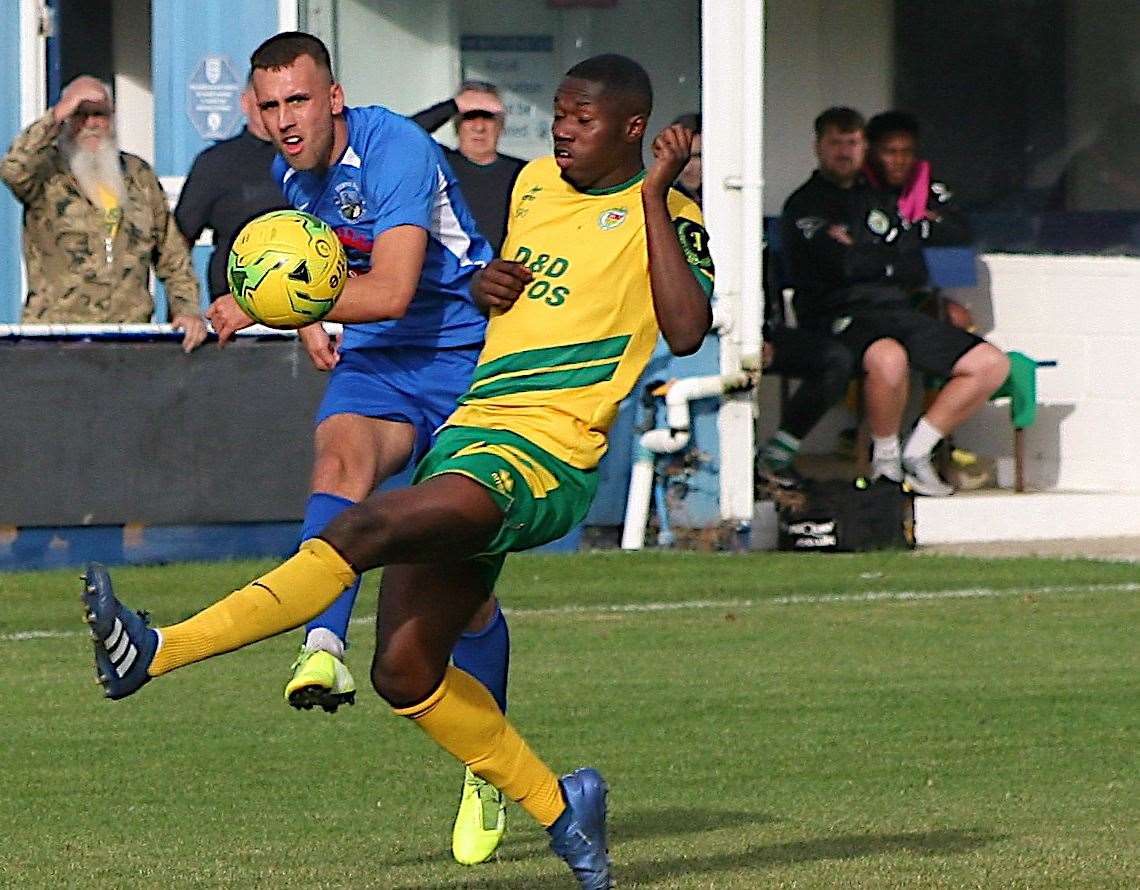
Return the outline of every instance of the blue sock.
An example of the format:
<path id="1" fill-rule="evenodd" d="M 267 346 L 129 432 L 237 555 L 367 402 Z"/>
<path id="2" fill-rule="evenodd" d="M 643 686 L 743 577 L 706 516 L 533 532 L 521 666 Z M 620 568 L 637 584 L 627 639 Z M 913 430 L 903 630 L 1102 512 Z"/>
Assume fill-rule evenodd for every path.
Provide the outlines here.
<path id="1" fill-rule="evenodd" d="M 349 499 L 323 492 L 311 494 L 306 504 L 305 515 L 301 535 L 301 541 L 317 536 L 331 520 L 355 503 Z M 306 632 L 319 628 L 326 628 L 347 644 L 347 630 L 360 583 L 359 579 L 342 593 L 332 605 L 306 625 Z"/>
<path id="2" fill-rule="evenodd" d="M 510 637 L 506 620 L 500 608 L 496 605 L 495 614 L 487 626 L 477 633 L 463 633 L 453 649 L 452 659 L 455 666 L 472 675 L 490 691 L 501 711 L 505 714 L 507 707 L 507 687 L 510 647 Z"/>

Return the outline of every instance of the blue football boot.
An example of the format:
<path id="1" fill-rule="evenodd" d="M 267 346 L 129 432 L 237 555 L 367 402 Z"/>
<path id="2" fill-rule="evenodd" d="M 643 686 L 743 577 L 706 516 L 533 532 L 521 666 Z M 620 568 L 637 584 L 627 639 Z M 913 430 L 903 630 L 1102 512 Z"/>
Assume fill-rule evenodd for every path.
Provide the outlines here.
<path id="1" fill-rule="evenodd" d="M 552 850 L 569 865 L 583 890 L 609 890 L 616 885 L 612 877 L 606 837 L 606 802 L 608 787 L 600 774 L 592 768 L 582 768 L 561 778 L 560 784 L 568 807 L 549 829 Z"/>
<path id="2" fill-rule="evenodd" d="M 95 655 L 97 679 L 104 688 L 106 697 L 115 700 L 131 695 L 151 679 L 147 671 L 154 658 L 160 639 L 158 632 L 148 626 L 146 613 L 129 611 L 114 595 L 110 578 L 106 568 L 98 563 L 89 563 L 83 576 L 84 586 L 82 598 L 85 608 L 85 621 L 90 625 Z"/>

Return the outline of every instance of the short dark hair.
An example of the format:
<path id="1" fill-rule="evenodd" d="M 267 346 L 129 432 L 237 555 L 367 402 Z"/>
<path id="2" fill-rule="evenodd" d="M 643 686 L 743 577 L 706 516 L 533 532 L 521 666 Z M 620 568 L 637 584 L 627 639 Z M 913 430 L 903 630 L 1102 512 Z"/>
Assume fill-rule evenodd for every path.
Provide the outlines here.
<path id="1" fill-rule="evenodd" d="M 696 134 L 702 134 L 702 116 L 700 112 L 692 112 L 679 115 L 672 123 L 675 125 L 680 125 Z"/>
<path id="2" fill-rule="evenodd" d="M 901 111 L 892 110 L 880 113 L 871 118 L 866 127 L 866 135 L 869 142 L 874 143 L 880 141 L 888 136 L 900 133 L 912 136 L 917 143 L 920 133 L 920 127 L 917 119 L 914 115 Z"/>
<path id="3" fill-rule="evenodd" d="M 303 32 L 294 31 L 278 33 L 264 41 L 250 56 L 250 75 L 255 70 L 273 70 L 287 67 L 295 62 L 300 56 L 308 56 L 316 63 L 317 67 L 326 71 L 331 79 L 335 81 L 329 52 L 324 43 L 314 35 Z"/>
<path id="4" fill-rule="evenodd" d="M 827 129 L 832 128 L 837 130 L 841 133 L 848 133 L 865 130 L 865 120 L 859 112 L 851 108 L 843 106 L 834 106 L 827 109 L 817 116 L 814 122 L 814 130 L 817 139 L 822 138 Z"/>
<path id="5" fill-rule="evenodd" d="M 601 84 L 605 93 L 617 94 L 628 98 L 636 111 L 647 116 L 652 112 L 653 96 L 650 78 L 644 68 L 631 58 L 617 54 L 604 54 L 589 58 L 575 65 L 566 73 L 566 77 L 574 77 Z"/>

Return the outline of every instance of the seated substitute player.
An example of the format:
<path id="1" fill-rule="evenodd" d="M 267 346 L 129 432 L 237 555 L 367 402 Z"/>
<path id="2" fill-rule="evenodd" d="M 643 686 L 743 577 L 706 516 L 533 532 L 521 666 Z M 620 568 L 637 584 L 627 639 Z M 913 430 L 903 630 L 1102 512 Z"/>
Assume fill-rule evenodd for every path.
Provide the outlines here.
<path id="1" fill-rule="evenodd" d="M 860 175 L 866 152 L 863 116 L 848 107 L 831 107 L 815 118 L 817 171 L 786 200 L 781 219 L 782 238 L 795 291 L 795 311 L 801 328 L 831 335 L 850 351 L 865 372 L 864 393 L 872 443 L 871 476 L 905 484 L 917 495 L 948 496 L 955 490 L 938 476 L 931 454 L 937 443 L 978 410 L 1007 377 L 1010 362 L 1002 352 L 978 336 L 943 323 L 911 307 L 910 291 L 929 280 L 922 250 L 930 226 L 914 225 L 899 215 L 896 198 L 871 187 Z M 906 401 L 909 367 L 942 377 L 947 381 L 916 424 L 901 450 L 899 432 Z"/>
<path id="2" fill-rule="evenodd" d="M 934 247 L 969 245 L 973 239 L 968 218 L 954 200 L 954 195 L 946 183 L 934 178 L 930 162 L 919 157 L 920 125 L 913 115 L 900 111 L 887 111 L 876 115 L 867 122 L 865 134 L 868 146 L 863 174 L 870 186 L 895 196 L 900 217 L 924 229 L 926 245 Z M 974 322 L 967 307 L 944 296 L 929 284 L 912 293 L 913 304 L 959 328 L 974 331 Z"/>
<path id="3" fill-rule="evenodd" d="M 553 126 L 554 156 L 530 162 L 515 187 L 504 255 L 476 276 L 472 295 L 493 312 L 474 380 L 407 489 L 377 493 L 342 513 L 283 565 L 180 624 L 154 630 L 114 597 L 106 569 L 89 564 L 84 596 L 101 681 L 113 700 L 129 696 L 152 678 L 300 625 L 332 601 L 366 569 L 384 565 L 372 683 L 397 714 L 410 718 L 447 750 L 515 800 L 549 830 L 552 848 L 569 864 L 583 889 L 596 890 L 613 886 L 606 844 L 606 784 L 594 769 L 580 769 L 558 780 L 511 726 L 483 685 L 447 661 L 454 642 L 490 591 L 508 552 L 528 549 L 562 536 L 585 516 L 597 485 L 597 465 L 606 447 L 606 431 L 652 355 L 659 329 L 676 355 L 697 351 L 711 324 L 712 265 L 698 207 L 670 187 L 689 155 L 692 133 L 676 125 L 666 129 L 653 141 L 654 164 L 644 171 L 641 144 L 652 101 L 648 77 L 636 61 L 604 54 L 571 68 L 556 92 Z"/>
<path id="4" fill-rule="evenodd" d="M 381 107 L 345 108 L 341 87 L 334 81 L 326 48 L 316 37 L 288 32 L 268 39 L 251 56 L 251 82 L 261 120 L 279 153 L 272 170 L 289 203 L 331 224 L 346 248 L 352 277 L 329 319 L 346 323 L 339 349 L 319 323 L 299 333 L 315 366 L 332 374 L 316 418 L 314 467 L 301 540 L 318 534 L 332 518 L 425 453 L 434 430 L 442 425 L 469 384 L 487 322 L 468 296 L 472 275 L 492 258 L 492 250 L 481 237 L 437 144 L 412 122 Z M 355 583 L 323 613 L 312 620 L 284 696 L 293 707 L 332 710 L 355 697 L 355 683 L 343 661 L 345 642 L 358 587 Z M 455 645 L 455 663 L 485 684 L 505 711 L 510 634 L 492 595 Z M 453 855 L 464 865 L 488 860 L 498 846 L 505 828 L 504 801 L 497 790 L 468 771 L 453 832 Z M 251 323 L 229 294 L 214 303 L 208 313 L 223 343 L 239 328 Z"/>

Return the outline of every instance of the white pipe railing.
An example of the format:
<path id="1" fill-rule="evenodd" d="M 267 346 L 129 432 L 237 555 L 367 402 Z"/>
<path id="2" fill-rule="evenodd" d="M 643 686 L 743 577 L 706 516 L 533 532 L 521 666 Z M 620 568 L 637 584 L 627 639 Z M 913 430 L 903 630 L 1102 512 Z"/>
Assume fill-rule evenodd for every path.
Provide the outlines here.
<path id="1" fill-rule="evenodd" d="M 641 550 L 644 545 L 646 525 L 651 502 L 655 459 L 657 455 L 678 453 L 688 446 L 691 439 L 691 425 L 690 402 L 701 399 L 728 395 L 748 389 L 754 385 L 755 377 L 747 373 L 739 372 L 730 374 L 683 378 L 670 383 L 665 393 L 665 426 L 648 430 L 639 437 L 635 458 L 632 467 L 621 544 L 623 550 Z"/>

